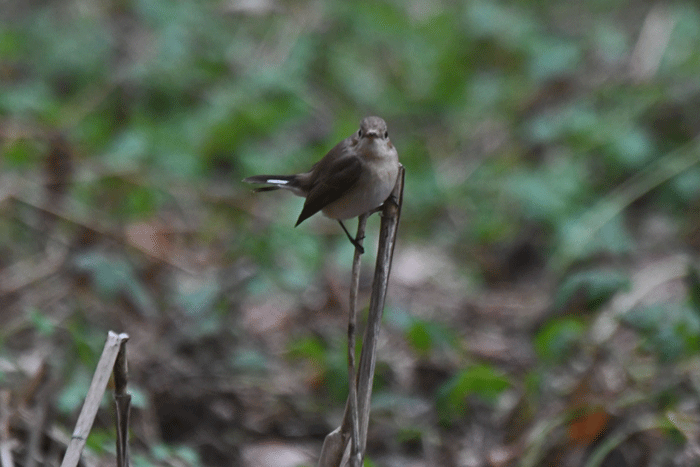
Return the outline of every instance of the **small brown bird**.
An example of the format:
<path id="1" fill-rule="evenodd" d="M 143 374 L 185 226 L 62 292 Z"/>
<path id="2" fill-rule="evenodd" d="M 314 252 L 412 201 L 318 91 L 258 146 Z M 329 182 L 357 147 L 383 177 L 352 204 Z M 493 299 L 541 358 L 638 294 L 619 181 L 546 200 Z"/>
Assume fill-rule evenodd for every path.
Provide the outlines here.
<path id="1" fill-rule="evenodd" d="M 307 172 L 293 175 L 259 175 L 246 178 L 244 182 L 270 185 L 255 191 L 268 191 L 283 188 L 307 199 L 294 227 L 319 211 L 328 217 L 337 220 L 350 240 L 360 251 L 364 252 L 358 241 L 349 234 L 342 221 L 371 211 L 381 206 L 391 193 L 395 185 L 399 169 L 398 153 L 389 138 L 386 122 L 381 117 L 371 116 L 363 119 L 357 132 L 342 141 L 335 146 Z"/>

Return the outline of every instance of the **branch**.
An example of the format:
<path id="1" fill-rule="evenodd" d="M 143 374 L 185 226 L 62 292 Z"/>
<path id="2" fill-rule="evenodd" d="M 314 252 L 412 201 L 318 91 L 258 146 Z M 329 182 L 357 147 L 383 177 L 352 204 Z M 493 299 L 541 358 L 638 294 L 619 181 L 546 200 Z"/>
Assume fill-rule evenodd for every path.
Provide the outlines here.
<path id="1" fill-rule="evenodd" d="M 382 216 L 378 250 L 369 308 L 368 322 L 365 332 L 361 354 L 358 375 L 353 379 L 355 390 L 351 387 L 342 425 L 330 433 L 324 441 L 319 460 L 318 467 L 334 467 L 346 465 L 351 432 L 359 431 L 359 441 L 352 450 L 352 462 L 361 465 L 364 457 L 369 419 L 371 392 L 376 361 L 376 350 L 392 262 L 403 197 L 405 170 L 401 165 L 396 185 L 391 195 L 383 205 L 381 211 Z M 359 269 L 359 256 L 356 250 L 353 266 L 353 281 L 351 286 L 350 299 L 349 345 L 348 354 L 354 365 L 354 338 L 350 341 L 350 328 L 354 327 L 357 287 L 355 268 Z M 356 393 L 356 410 L 352 394 Z M 349 373 L 351 363 L 349 359 Z"/>
<path id="2" fill-rule="evenodd" d="M 60 467 L 77 467 L 83 449 L 100 405 L 101 400 L 123 343 L 128 339 L 128 335 L 124 333 L 119 334 L 109 331 L 107 340 L 98 364 L 72 436 Z"/>
<path id="3" fill-rule="evenodd" d="M 349 300 L 348 341 L 348 360 L 349 392 L 348 399 L 350 411 L 352 448 L 351 449 L 351 465 L 354 467 L 360 467 L 362 456 L 360 452 L 360 422 L 358 408 L 357 387 L 355 386 L 356 376 L 355 350 L 356 344 L 357 300 L 359 285 L 360 268 L 362 249 L 360 248 L 355 248 L 352 269 L 352 275 Z M 364 236 L 366 222 L 369 214 L 365 213 L 358 217 L 358 229 L 356 239 L 361 248 Z"/>

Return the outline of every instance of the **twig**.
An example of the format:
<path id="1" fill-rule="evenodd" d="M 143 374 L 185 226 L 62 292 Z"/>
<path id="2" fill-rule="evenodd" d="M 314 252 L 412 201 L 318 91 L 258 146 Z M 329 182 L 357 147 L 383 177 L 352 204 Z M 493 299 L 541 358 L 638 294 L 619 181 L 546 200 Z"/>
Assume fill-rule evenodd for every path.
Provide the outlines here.
<path id="1" fill-rule="evenodd" d="M 358 410 L 357 391 L 355 384 L 356 378 L 355 357 L 357 310 L 357 298 L 359 286 L 359 279 L 362 250 L 359 248 L 355 248 L 352 269 L 352 274 L 349 299 L 348 342 L 348 360 L 349 390 L 348 401 L 349 401 L 351 424 L 351 437 L 352 443 L 350 463 L 352 467 L 360 467 L 362 456 L 360 452 L 360 433 L 359 429 L 360 423 Z M 369 215 L 364 214 L 358 217 L 358 229 L 355 239 L 361 247 L 364 238 L 366 222 Z"/>
<path id="2" fill-rule="evenodd" d="M 76 467 L 90 431 L 96 415 L 109 378 L 122 345 L 130 337 L 124 333 L 119 334 L 109 331 L 105 345 L 79 416 L 71 439 L 60 467 Z"/>
<path id="3" fill-rule="evenodd" d="M 11 438 L 9 425 L 11 416 L 9 404 L 10 402 L 10 390 L 4 390 L 0 392 L 0 467 L 14 467 L 14 461 L 12 453 L 13 444 L 15 444 Z"/>
<path id="4" fill-rule="evenodd" d="M 43 461 L 43 457 L 41 453 L 41 443 L 43 436 L 48 414 L 50 409 L 51 395 L 48 391 L 42 390 L 36 407 L 28 440 L 24 467 L 35 467 L 38 465 L 45 465 Z M 54 389 L 51 385 L 47 384 L 45 388 L 49 390 Z"/>
<path id="5" fill-rule="evenodd" d="M 639 82 L 652 78 L 657 71 L 670 40 L 671 34 L 677 22 L 674 15 L 670 14 L 666 5 L 660 4 L 656 4 L 651 9 L 645 19 L 640 32 L 638 40 L 630 57 L 629 65 L 632 78 Z"/>
<path id="6" fill-rule="evenodd" d="M 349 447 L 348 443 L 349 438 L 347 431 L 342 431 L 346 425 L 344 421 L 342 425 L 334 430 L 325 437 L 319 457 L 318 467 L 337 467 L 343 465 L 342 461 L 345 453 Z M 348 418 L 349 408 L 349 404 L 346 404 L 346 408 L 344 420 Z"/>
<path id="7" fill-rule="evenodd" d="M 28 426 L 29 432 L 24 463 L 24 467 L 35 467 L 38 465 L 44 465 L 47 463 L 45 458 L 41 453 L 41 446 L 45 433 L 48 415 L 53 397 L 56 392 L 56 386 L 55 381 L 50 378 L 49 371 L 49 366 L 46 361 L 43 361 L 38 372 L 32 379 L 33 380 L 28 388 L 24 390 L 24 404 L 29 404 L 33 398 L 36 400 L 36 407 Z"/>
<path id="8" fill-rule="evenodd" d="M 402 203 L 405 171 L 401 165 L 397 183 L 390 197 L 384 204 L 380 229 L 379 244 L 370 300 L 367 326 L 365 332 L 360 360 L 357 385 L 358 389 L 358 411 L 361 417 L 360 434 L 361 452 L 364 459 L 370 410 L 370 403 L 376 359 L 376 350 L 388 285 Z"/>
<path id="9" fill-rule="evenodd" d="M 128 377 L 125 341 L 123 341 L 120 347 L 114 367 L 113 373 L 115 386 L 114 391 L 114 396 L 116 408 L 116 421 L 115 419 L 117 434 L 116 446 L 117 456 L 117 467 L 129 467 L 129 451 L 128 436 L 130 412 L 131 395 L 126 392 Z"/>
<path id="10" fill-rule="evenodd" d="M 589 335 L 591 340 L 597 346 L 601 346 L 612 338 L 620 326 L 620 320 L 623 315 L 636 307 L 647 297 L 660 286 L 688 276 L 689 267 L 692 263 L 691 259 L 688 254 L 680 253 L 654 262 L 631 275 L 629 289 L 617 293 L 612 299 L 600 312 L 590 328 Z M 595 363 L 592 359 L 591 364 Z"/>
<path id="11" fill-rule="evenodd" d="M 377 257 L 369 308 L 368 322 L 365 331 L 359 366 L 355 382 L 357 397 L 357 411 L 359 415 L 359 438 L 357 456 L 350 456 L 361 463 L 364 457 L 369 419 L 371 392 L 376 361 L 376 350 L 390 272 L 402 204 L 405 170 L 401 165 L 398 179 L 394 190 L 383 206 L 381 212 L 382 216 Z M 350 396 L 349 397 L 341 426 L 326 436 L 319 459 L 318 467 L 338 467 L 346 464 L 353 419 Z M 348 350 L 354 352 L 354 346 Z M 351 304 L 351 313 L 354 308 Z"/>

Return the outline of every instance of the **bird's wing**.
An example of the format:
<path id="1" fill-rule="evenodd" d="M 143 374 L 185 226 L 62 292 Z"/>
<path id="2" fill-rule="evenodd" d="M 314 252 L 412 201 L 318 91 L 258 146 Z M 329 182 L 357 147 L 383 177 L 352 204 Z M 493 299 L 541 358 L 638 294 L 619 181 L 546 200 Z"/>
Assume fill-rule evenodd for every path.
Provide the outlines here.
<path id="1" fill-rule="evenodd" d="M 337 200 L 357 182 L 362 172 L 362 163 L 358 157 L 342 157 L 333 161 L 331 165 L 326 172 L 329 175 L 320 180 L 315 181 L 306 198 L 304 206 L 295 226 L 296 226 L 331 203 Z"/>

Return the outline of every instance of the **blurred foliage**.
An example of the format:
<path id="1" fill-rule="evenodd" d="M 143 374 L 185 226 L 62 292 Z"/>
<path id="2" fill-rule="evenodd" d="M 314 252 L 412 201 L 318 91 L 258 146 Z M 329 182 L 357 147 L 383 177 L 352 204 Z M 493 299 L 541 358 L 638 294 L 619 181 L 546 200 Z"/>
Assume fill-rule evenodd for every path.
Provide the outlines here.
<path id="1" fill-rule="evenodd" d="M 507 426 L 559 427 L 582 403 L 597 407 L 603 397 L 616 422 L 637 421 L 634 403 L 653 413 L 664 398 L 667 410 L 686 410 L 699 393 L 700 291 L 697 268 L 700 245 L 700 10 L 695 2 L 635 2 L 409 1 L 139 0 L 120 2 L 53 1 L 6 2 L 0 15 L 0 293 L 0 358 L 14 363 L 37 360 L 18 356 L 41 351 L 62 383 L 54 403 L 67 421 L 78 409 L 108 327 L 119 326 L 168 344 L 183 361 L 161 362 L 172 356 L 155 344 L 139 346 L 142 384 L 157 393 L 163 383 L 151 373 L 197 368 L 208 382 L 233 372 L 236 383 L 257 394 L 259 380 L 276 376 L 275 363 L 299 367 L 318 394 L 341 406 L 347 389 L 343 326 L 328 326 L 320 310 L 335 310 L 352 249 L 330 222 L 312 219 L 293 229 L 301 200 L 277 194 L 255 196 L 238 181 L 251 174 L 304 171 L 370 113 L 384 117 L 407 173 L 398 252 L 440 250 L 436 258 L 423 257 L 402 271 L 389 294 L 388 331 L 403 354 L 390 363 L 379 361 L 378 397 L 403 393 L 408 359 L 428 367 L 428 381 L 417 385 L 441 424 L 466 430 L 475 400 L 500 411 L 511 390 L 525 394 Z M 161 444 L 134 457 L 135 465 L 217 465 L 236 462 Z M 64 245 L 51 273 L 15 286 L 24 271 L 50 255 L 52 241 Z M 546 297 L 536 317 L 508 315 L 512 302 L 527 303 L 523 283 Z M 625 438 L 606 417 L 582 449 L 605 439 L 612 452 Z M 677 275 L 645 268 L 679 254 L 688 272 Z M 534 466 L 552 444 L 520 434 Z M 287 431 L 255 419 L 239 430 L 259 436 Z M 468 340 L 481 332 L 506 336 L 496 351 Z M 427 427 L 407 424 L 396 439 L 436 438 Z M 516 296 L 493 307 L 488 299 L 505 288 Z M 386 410 L 398 419 L 419 403 L 398 404 Z M 610 386 L 602 397 L 593 381 L 598 368 Z M 565 406 L 556 417 L 545 409 L 554 397 Z M 292 321 L 303 327 L 292 332 L 272 332 Z M 0 365 L 0 381 L 10 380 L 12 365 Z M 61 351 L 47 351 L 36 342 L 48 342 Z M 215 414 L 229 413 L 218 399 Z M 510 342 L 515 327 L 525 338 Z M 328 404 L 302 406 L 321 412 Z M 103 446 L 101 430 L 91 445 Z M 238 431 L 226 442 L 241 444 Z M 268 346 L 269 334 L 283 342 Z"/>
<path id="2" fill-rule="evenodd" d="M 301 359 L 309 362 L 315 375 L 319 380 L 324 393 L 335 403 L 342 403 L 347 398 L 348 388 L 347 355 L 347 351 L 340 340 L 330 345 L 315 337 L 304 337 L 292 342 L 289 349 L 289 356 L 293 359 Z"/>
<path id="3" fill-rule="evenodd" d="M 459 372 L 440 388 L 436 396 L 436 405 L 439 418 L 443 424 L 448 424 L 465 416 L 469 407 L 466 401 L 468 397 L 477 397 L 487 403 L 493 404 L 499 395 L 511 385 L 507 377 L 489 365 L 478 365 Z"/>
<path id="4" fill-rule="evenodd" d="M 700 315 L 697 311 L 683 304 L 666 304 L 640 307 L 632 310 L 625 316 L 624 321 L 641 332 L 646 340 L 641 344 L 644 348 L 657 354 L 660 361 L 665 363 L 676 360 L 683 355 L 696 355 L 700 349 Z"/>
<path id="5" fill-rule="evenodd" d="M 554 306 L 558 308 L 563 308 L 568 305 L 571 306 L 572 302 L 578 301 L 583 303 L 587 310 L 595 310 L 599 308 L 615 293 L 629 287 L 629 281 L 624 272 L 607 268 L 597 268 L 597 269 L 581 271 L 566 276 L 557 293 L 554 298 Z"/>
<path id="6" fill-rule="evenodd" d="M 550 320 L 536 335 L 534 339 L 534 346 L 537 353 L 542 361 L 560 364 L 564 363 L 571 358 L 572 352 L 574 352 L 582 337 L 585 330 L 585 325 L 580 320 L 573 318 L 563 318 L 556 320 Z"/>
<path id="7" fill-rule="evenodd" d="M 435 352 L 458 347 L 458 339 L 453 330 L 444 324 L 431 320 L 427 320 L 412 316 L 403 310 L 393 309 L 385 310 L 385 321 L 403 332 L 407 342 L 418 355 L 425 357 L 435 353 Z"/>

